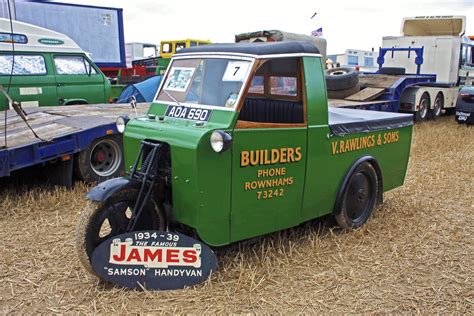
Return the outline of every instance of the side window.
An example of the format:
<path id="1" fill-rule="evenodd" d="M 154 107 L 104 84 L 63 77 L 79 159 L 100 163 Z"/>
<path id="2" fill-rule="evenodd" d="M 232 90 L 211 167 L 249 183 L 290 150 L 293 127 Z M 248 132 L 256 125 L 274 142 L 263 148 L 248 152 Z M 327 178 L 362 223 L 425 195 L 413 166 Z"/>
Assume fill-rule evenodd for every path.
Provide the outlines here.
<path id="1" fill-rule="evenodd" d="M 0 55 L 0 75 L 10 75 L 12 72 L 13 59 L 14 63 L 13 75 L 46 75 L 47 73 L 44 57 L 40 55 L 15 55 L 14 57 L 10 54 Z"/>
<path id="2" fill-rule="evenodd" d="M 0 42 L 11 43 L 23 44 L 27 44 L 28 43 L 28 39 L 26 35 L 22 34 L 13 33 L 0 32 Z"/>
<path id="3" fill-rule="evenodd" d="M 292 96 L 297 97 L 297 77 L 281 76 L 270 76 L 270 94 L 273 96 Z"/>
<path id="4" fill-rule="evenodd" d="M 264 93 L 264 76 L 261 76 L 255 75 L 252 80 L 251 84 L 249 88 L 248 93 L 255 94 L 259 94 L 263 95 Z"/>
<path id="5" fill-rule="evenodd" d="M 78 75 L 97 74 L 97 72 L 87 60 L 82 56 L 54 56 L 54 62 L 56 69 L 57 74 L 62 75 Z"/>
<path id="6" fill-rule="evenodd" d="M 373 64 L 374 58 L 372 57 L 366 57 L 368 56 L 364 57 L 364 65 L 368 67 L 373 67 L 374 63 Z"/>
<path id="7" fill-rule="evenodd" d="M 349 55 L 347 56 L 348 60 L 348 65 L 358 65 L 358 56 L 353 55 Z"/>
<path id="8" fill-rule="evenodd" d="M 178 51 L 186 47 L 186 43 L 184 42 L 178 42 L 180 43 L 176 43 L 176 51 Z"/>
<path id="9" fill-rule="evenodd" d="M 290 126 L 296 124 L 300 125 L 305 123 L 304 112 L 304 104 L 302 94 L 302 80 L 300 58 L 276 58 L 266 61 L 261 65 L 253 76 L 242 106 L 239 116 L 239 122 L 237 127 L 242 128 L 258 127 L 260 124 L 263 127 L 269 127 Z"/>
<path id="10" fill-rule="evenodd" d="M 171 43 L 162 43 L 161 50 L 162 53 L 167 54 L 172 52 L 172 47 Z"/>
<path id="11" fill-rule="evenodd" d="M 474 46 L 467 46 L 467 62 L 466 64 L 470 66 L 474 66 Z"/>

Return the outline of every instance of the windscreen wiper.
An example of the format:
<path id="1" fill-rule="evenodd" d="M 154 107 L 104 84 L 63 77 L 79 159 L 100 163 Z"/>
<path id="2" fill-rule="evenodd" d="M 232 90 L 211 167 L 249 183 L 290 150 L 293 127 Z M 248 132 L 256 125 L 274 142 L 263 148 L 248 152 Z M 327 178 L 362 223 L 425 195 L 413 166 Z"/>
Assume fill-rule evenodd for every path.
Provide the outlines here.
<path id="1" fill-rule="evenodd" d="M 178 105 L 178 106 L 183 107 L 183 105 L 181 105 L 179 101 L 176 99 L 169 93 L 164 89 L 161 91 L 163 92 Z"/>

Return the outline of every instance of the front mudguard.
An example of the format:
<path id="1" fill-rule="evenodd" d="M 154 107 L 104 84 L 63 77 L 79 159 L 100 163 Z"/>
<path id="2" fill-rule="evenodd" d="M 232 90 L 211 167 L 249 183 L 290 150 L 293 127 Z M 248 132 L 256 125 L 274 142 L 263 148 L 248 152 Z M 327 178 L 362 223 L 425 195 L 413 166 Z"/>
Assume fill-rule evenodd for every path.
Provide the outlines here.
<path id="1" fill-rule="evenodd" d="M 140 183 L 125 177 L 121 177 L 117 178 L 113 178 L 100 183 L 87 193 L 86 198 L 92 201 L 102 202 L 106 200 L 115 193 L 125 188 L 138 188 L 139 190 Z"/>

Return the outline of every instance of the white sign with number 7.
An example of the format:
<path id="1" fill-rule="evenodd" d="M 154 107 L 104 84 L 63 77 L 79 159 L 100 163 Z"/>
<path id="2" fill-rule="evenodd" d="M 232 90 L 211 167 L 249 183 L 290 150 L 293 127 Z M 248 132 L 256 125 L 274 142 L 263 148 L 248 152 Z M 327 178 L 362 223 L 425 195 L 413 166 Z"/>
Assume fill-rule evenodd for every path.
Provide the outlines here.
<path id="1" fill-rule="evenodd" d="M 246 61 L 229 61 L 229 62 L 223 76 L 222 81 L 243 81 L 245 78 L 247 74 L 250 63 Z"/>

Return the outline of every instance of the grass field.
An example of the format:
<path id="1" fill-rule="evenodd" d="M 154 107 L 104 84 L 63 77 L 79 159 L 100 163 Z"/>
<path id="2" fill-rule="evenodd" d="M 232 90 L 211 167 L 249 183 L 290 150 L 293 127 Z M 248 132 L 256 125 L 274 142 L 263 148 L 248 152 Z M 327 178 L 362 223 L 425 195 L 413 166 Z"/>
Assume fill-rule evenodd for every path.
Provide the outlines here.
<path id="1" fill-rule="evenodd" d="M 74 312 L 127 313 L 137 312 L 200 313 L 204 312 L 217 313 L 297 313 L 334 312 L 357 313 L 444 313 L 449 312 L 472 313 L 474 308 L 474 129 L 456 125 L 452 117 L 445 117 L 436 122 L 429 122 L 415 126 L 411 157 L 405 186 L 385 194 L 385 203 L 366 226 L 356 232 L 343 232 L 332 226 L 331 221 L 318 220 L 299 227 L 265 237 L 251 245 L 244 245 L 218 253 L 219 269 L 209 282 L 183 290 L 160 292 L 136 292 L 106 285 L 86 273 L 76 257 L 73 235 L 78 214 L 85 203 L 86 186 L 78 185 L 72 190 L 24 189 L 19 187 L 3 188 L 1 195 L 0 230 L 0 312 L 32 313 Z"/>

